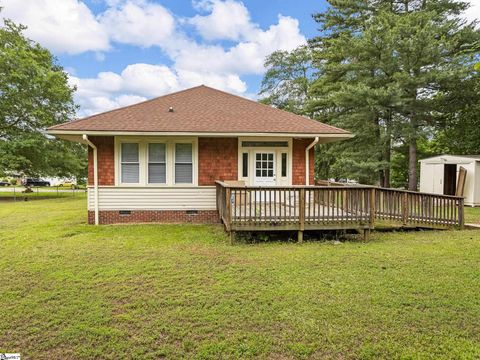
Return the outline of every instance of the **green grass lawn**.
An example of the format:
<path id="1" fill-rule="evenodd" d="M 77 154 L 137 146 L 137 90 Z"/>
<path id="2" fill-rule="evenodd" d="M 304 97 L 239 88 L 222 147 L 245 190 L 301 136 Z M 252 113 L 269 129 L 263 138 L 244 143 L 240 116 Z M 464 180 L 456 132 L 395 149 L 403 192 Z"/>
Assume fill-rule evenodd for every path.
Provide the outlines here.
<path id="1" fill-rule="evenodd" d="M 480 358 L 480 232 L 471 231 L 373 233 L 369 243 L 347 242 L 336 245 L 332 242 L 238 244 L 230 247 L 221 226 L 167 225 L 86 226 L 85 199 L 76 198 L 0 204 L 0 352 L 20 352 L 23 359 L 76 359 L 243 358 L 288 359 L 306 358 L 361 359 L 395 358 L 468 359 Z"/>
<path id="2" fill-rule="evenodd" d="M 476 224 L 480 224 L 480 207 L 474 207 L 476 208 L 469 207 L 465 207 L 465 222 L 467 223 Z"/>
<path id="3" fill-rule="evenodd" d="M 16 192 L 10 191 L 3 191 L 0 187 L 0 199 L 10 199 L 17 198 L 22 199 L 27 198 L 31 198 L 33 199 L 37 197 L 44 198 L 75 197 L 81 197 L 86 198 L 86 190 L 77 190 L 73 191 L 70 189 L 65 189 L 59 188 L 60 191 L 56 192 L 56 188 L 52 188 L 48 191 L 44 191 L 41 189 L 34 188 L 32 192 L 26 193 L 22 192 L 25 188 L 19 188 Z"/>

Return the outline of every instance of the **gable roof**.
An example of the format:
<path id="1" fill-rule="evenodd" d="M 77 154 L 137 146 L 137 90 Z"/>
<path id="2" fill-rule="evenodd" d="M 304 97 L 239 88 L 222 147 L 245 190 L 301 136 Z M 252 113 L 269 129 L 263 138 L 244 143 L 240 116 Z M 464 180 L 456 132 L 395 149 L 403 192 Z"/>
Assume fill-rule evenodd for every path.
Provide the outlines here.
<path id="1" fill-rule="evenodd" d="M 325 134 L 330 134 L 345 138 L 352 137 L 348 131 L 288 112 L 202 85 L 196 87 L 159 97 L 136 104 L 50 127 L 47 131 L 52 134 L 58 134 L 99 132 L 172 133 L 223 133 L 246 134 L 264 133 L 275 134 L 310 134 L 314 136 Z M 173 107 L 173 111 L 168 110 Z"/>

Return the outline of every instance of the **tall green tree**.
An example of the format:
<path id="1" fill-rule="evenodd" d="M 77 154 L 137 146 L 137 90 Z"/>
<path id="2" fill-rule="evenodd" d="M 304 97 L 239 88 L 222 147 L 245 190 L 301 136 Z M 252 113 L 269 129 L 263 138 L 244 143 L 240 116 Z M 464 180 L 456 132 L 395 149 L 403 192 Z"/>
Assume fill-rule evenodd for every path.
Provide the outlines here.
<path id="1" fill-rule="evenodd" d="M 65 176 L 80 175 L 84 172 L 86 155 L 84 149 L 76 144 L 59 141 L 52 141 L 46 137 L 44 130 L 49 126 L 68 121 L 74 117 L 76 108 L 73 99 L 74 88 L 68 86 L 67 75 L 49 51 L 38 44 L 26 38 L 23 33 L 25 27 L 16 24 L 9 20 L 5 20 L 0 30 L 0 174 L 21 173 L 28 175 L 61 175 Z"/>
<path id="2" fill-rule="evenodd" d="M 321 74 L 311 88 L 312 108 L 319 118 L 350 130 L 358 137 L 349 143 L 337 145 L 336 150 L 348 156 L 348 160 L 340 156 L 347 169 L 357 169 L 380 175 L 380 184 L 389 186 L 388 166 L 393 145 L 398 143 L 408 145 L 408 185 L 410 189 L 417 189 L 417 144 L 420 139 L 432 132 L 438 119 L 457 111 L 457 105 L 449 108 L 441 106 L 453 88 L 451 84 L 460 84 L 467 79 L 478 49 L 479 33 L 473 24 L 466 24 L 460 15 L 469 5 L 463 2 L 454 0 L 330 0 L 330 7 L 326 12 L 314 15 L 320 26 L 321 34 L 311 42 L 314 52 L 315 64 Z M 359 178 L 361 174 L 352 170 L 346 172 Z"/>
<path id="3" fill-rule="evenodd" d="M 302 46 L 291 51 L 276 51 L 267 57 L 265 63 L 266 72 L 263 78 L 259 94 L 262 97 L 260 102 L 288 111 L 298 114 L 306 114 L 307 110 L 306 104 L 309 102 L 309 90 L 315 74 L 312 65 L 312 53 L 309 47 Z"/>

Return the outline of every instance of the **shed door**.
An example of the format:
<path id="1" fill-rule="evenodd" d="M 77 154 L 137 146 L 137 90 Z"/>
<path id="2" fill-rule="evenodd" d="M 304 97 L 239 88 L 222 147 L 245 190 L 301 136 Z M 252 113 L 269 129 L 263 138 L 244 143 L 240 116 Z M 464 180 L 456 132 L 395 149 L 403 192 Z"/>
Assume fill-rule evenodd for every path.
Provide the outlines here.
<path id="1" fill-rule="evenodd" d="M 443 194 L 444 188 L 444 164 L 433 164 L 433 178 L 432 176 L 433 184 L 433 193 L 438 194 Z"/>
<path id="2" fill-rule="evenodd" d="M 444 192 L 442 192 L 446 195 L 455 195 L 456 189 L 456 177 L 457 171 L 456 172 L 457 167 L 456 164 L 445 164 L 444 167 Z"/>

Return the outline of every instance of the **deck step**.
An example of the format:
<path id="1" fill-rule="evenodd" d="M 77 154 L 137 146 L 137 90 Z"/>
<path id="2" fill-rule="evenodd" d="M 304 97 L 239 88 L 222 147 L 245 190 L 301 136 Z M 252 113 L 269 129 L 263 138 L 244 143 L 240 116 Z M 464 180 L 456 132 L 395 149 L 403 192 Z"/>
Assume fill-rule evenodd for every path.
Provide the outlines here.
<path id="1" fill-rule="evenodd" d="M 478 230 L 480 230 L 480 224 L 475 224 L 469 223 L 464 225 L 465 229 Z"/>

